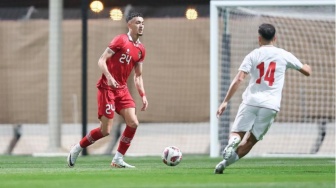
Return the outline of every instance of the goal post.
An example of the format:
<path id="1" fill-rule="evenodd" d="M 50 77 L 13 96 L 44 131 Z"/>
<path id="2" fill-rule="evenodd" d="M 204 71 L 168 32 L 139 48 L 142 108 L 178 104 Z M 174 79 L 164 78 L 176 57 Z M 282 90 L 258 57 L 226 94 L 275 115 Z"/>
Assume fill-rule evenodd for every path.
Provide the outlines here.
<path id="1" fill-rule="evenodd" d="M 328 144 L 334 145 L 321 146 L 325 138 L 326 130 L 330 126 L 331 131 L 335 131 L 330 122 L 335 122 L 335 111 L 334 107 L 335 97 L 335 77 L 330 75 L 330 83 L 322 82 L 317 74 L 322 76 L 335 74 L 335 63 L 335 1 L 331 0 L 313 1 L 291 1 L 287 0 L 281 1 L 226 1 L 210 0 L 210 7 L 210 157 L 218 157 L 221 151 L 227 142 L 230 127 L 234 119 L 238 106 L 241 101 L 241 94 L 244 88 L 237 92 L 229 105 L 231 109 L 218 119 L 216 117 L 216 111 L 226 92 L 230 83 L 245 55 L 257 47 L 257 27 L 263 22 L 274 22 L 279 40 L 277 46 L 286 49 L 299 57 L 303 63 L 313 64 L 313 71 L 320 71 L 311 76 L 309 82 L 295 73 L 289 73 L 285 84 L 282 104 L 282 108 L 275 122 L 274 131 L 260 148 L 256 149 L 255 155 L 263 155 L 271 153 L 284 154 L 310 154 L 318 152 L 320 147 L 332 147 L 331 151 L 325 148 L 320 154 L 335 155 L 334 133 L 329 133 Z M 276 144 L 268 140 L 282 141 L 290 138 L 292 144 L 300 145 L 304 139 L 312 146 L 306 146 L 304 150 L 298 147 L 284 148 L 287 142 L 279 143 L 276 149 L 269 149 L 266 145 Z M 316 83 L 321 82 L 326 85 L 311 87 L 310 83 Z M 323 30 L 324 34 L 318 34 L 319 30 Z M 312 49 L 317 50 L 314 56 Z M 295 85 L 298 81 L 302 85 Z M 325 50 L 320 52 L 319 48 Z"/>

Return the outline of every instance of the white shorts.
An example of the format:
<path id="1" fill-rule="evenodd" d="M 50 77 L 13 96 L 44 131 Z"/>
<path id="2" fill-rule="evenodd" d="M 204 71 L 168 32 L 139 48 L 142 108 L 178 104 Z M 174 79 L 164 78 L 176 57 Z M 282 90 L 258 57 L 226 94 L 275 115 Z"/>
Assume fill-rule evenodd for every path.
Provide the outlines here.
<path id="1" fill-rule="evenodd" d="M 242 103 L 239 107 L 235 120 L 231 129 L 231 132 L 250 132 L 254 135 L 257 140 L 262 140 L 263 137 L 267 132 L 272 123 L 273 123 L 277 113 L 277 111 L 271 109 L 252 106 L 247 105 Z"/>

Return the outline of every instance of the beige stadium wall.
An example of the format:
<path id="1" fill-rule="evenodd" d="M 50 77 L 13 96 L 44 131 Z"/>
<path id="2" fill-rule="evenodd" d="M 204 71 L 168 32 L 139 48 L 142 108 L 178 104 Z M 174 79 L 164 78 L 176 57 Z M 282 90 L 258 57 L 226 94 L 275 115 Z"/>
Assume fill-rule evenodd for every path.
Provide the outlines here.
<path id="1" fill-rule="evenodd" d="M 143 73 L 149 105 L 148 111 L 140 112 L 141 102 L 130 77 L 130 88 L 138 106 L 137 113 L 141 122 L 209 122 L 209 45 L 210 35 L 209 31 L 210 23 L 209 18 L 201 18 L 195 21 L 189 21 L 182 18 L 164 18 L 160 19 L 146 18 L 145 32 L 141 40 L 146 47 L 146 56 Z M 0 28 L 0 41 L 4 41 L 0 53 L 0 104 L 0 123 L 23 124 L 38 123 L 43 124 L 47 122 L 48 72 L 48 20 L 32 20 L 27 22 L 9 21 L 1 21 Z M 303 21 L 298 23 L 305 25 L 312 24 L 314 27 L 304 27 L 310 31 L 300 30 L 288 35 L 287 31 L 291 31 L 292 23 L 284 19 L 273 20 L 269 18 L 265 20 L 270 21 L 283 28 L 278 34 L 278 46 L 283 47 L 292 52 L 305 63 L 310 64 L 314 72 L 310 79 L 298 78 L 292 71 L 288 73 L 283 96 L 282 111 L 291 111 L 293 119 L 288 119 L 285 113 L 279 113 L 277 121 L 284 122 L 289 121 L 293 122 L 301 120 L 303 110 L 299 102 L 301 98 L 299 88 L 306 88 L 309 93 L 307 101 L 311 101 L 305 109 L 309 116 L 314 117 L 323 116 L 335 119 L 334 102 L 334 69 L 327 69 L 335 65 L 335 51 L 334 22 L 311 22 Z M 62 123 L 71 123 L 81 120 L 81 79 L 82 75 L 81 40 L 81 20 L 64 20 L 63 25 L 62 74 L 61 78 L 62 86 Z M 96 82 L 101 75 L 96 62 L 115 35 L 127 32 L 125 22 L 113 22 L 109 20 L 95 19 L 89 20 L 88 43 L 88 122 L 93 123 L 97 122 L 96 89 Z M 255 33 L 250 32 L 250 37 L 240 36 L 239 27 L 232 32 L 231 50 L 232 78 L 236 74 L 237 68 L 245 55 L 257 45 Z M 248 38 L 250 45 L 245 48 L 238 48 L 236 39 Z M 232 109 L 236 109 L 240 102 L 242 89 L 233 101 Z M 305 40 L 314 40 L 316 46 L 305 46 Z M 319 43 L 321 36 L 317 34 L 322 32 L 327 42 Z M 232 23 L 249 27 L 250 22 L 241 21 L 240 23 Z M 322 83 L 322 77 L 328 77 L 330 82 Z M 297 48 L 295 41 L 299 41 L 301 46 Z M 232 119 L 236 115 L 232 112 Z M 320 32 L 319 28 L 326 29 Z"/>
<path id="2" fill-rule="evenodd" d="M 33 123 L 46 122 L 47 100 L 47 83 L 48 75 L 47 71 L 48 67 L 48 21 L 42 21 L 22 22 L 14 21 L 1 21 L 0 28 L 0 39 L 1 43 L 0 60 L 0 86 L 1 90 L 0 95 L 0 102 L 1 106 L 0 111 L 0 120 L 1 124 L 8 123 Z"/>
<path id="3" fill-rule="evenodd" d="M 137 111 L 139 118 L 142 122 L 204 122 L 209 120 L 209 18 L 203 18 L 193 21 L 182 19 L 157 19 L 147 18 L 145 28 L 145 33 L 141 40 L 146 47 L 147 54 L 145 60 L 143 78 L 144 76 L 146 92 L 149 102 L 149 108 L 145 113 L 140 112 L 141 102 L 139 97 L 134 88 L 132 76 L 129 81 L 131 90 L 138 107 Z M 27 22 L 15 21 L 1 21 L 0 28 L 0 40 L 5 42 L 0 53 L 0 85 L 1 89 L 0 96 L 0 123 L 16 124 L 47 123 L 48 71 L 48 32 L 49 24 L 48 20 L 32 20 Z M 81 40 L 81 20 L 64 20 L 62 24 L 63 29 L 62 70 L 61 80 L 62 84 L 62 123 L 73 123 L 81 120 L 81 79 L 82 75 Z M 96 62 L 115 35 L 128 32 L 124 21 L 116 22 L 110 20 L 94 19 L 88 22 L 88 97 L 88 122 L 97 122 L 96 89 L 96 83 L 101 75 Z"/>

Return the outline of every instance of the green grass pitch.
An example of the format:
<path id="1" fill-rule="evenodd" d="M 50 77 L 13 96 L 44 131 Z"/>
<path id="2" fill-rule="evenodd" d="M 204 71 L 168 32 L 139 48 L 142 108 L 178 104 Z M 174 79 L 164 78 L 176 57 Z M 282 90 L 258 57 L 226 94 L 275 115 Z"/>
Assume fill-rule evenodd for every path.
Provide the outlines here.
<path id="1" fill-rule="evenodd" d="M 210 188 L 218 187 L 225 188 L 262 188 L 266 187 L 279 188 L 335 188 L 335 158 L 244 158 L 226 169 L 223 174 L 213 174 L 214 167 L 220 160 L 220 158 L 209 158 L 208 156 L 184 155 L 182 161 L 178 166 L 174 167 L 165 166 L 162 162 L 160 157 L 126 157 L 124 160 L 137 167 L 136 169 L 113 169 L 109 167 L 111 156 L 79 156 L 75 168 L 68 168 L 66 162 L 66 157 L 42 157 L 20 156 L 0 156 L 0 187 L 4 188 L 112 188 L 116 187 L 121 188 Z"/>

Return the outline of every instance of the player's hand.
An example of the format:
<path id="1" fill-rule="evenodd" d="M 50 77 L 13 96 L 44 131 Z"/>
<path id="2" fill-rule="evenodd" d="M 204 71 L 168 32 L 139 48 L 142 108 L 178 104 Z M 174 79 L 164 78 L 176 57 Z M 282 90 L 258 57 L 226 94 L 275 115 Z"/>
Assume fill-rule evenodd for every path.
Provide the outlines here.
<path id="1" fill-rule="evenodd" d="M 228 103 L 227 102 L 223 102 L 223 104 L 222 102 L 217 111 L 216 117 L 217 116 L 218 119 L 221 114 L 222 116 L 222 114 L 225 110 L 227 107 Z"/>
<path id="2" fill-rule="evenodd" d="M 108 78 L 108 85 L 114 89 L 119 88 L 119 84 L 112 76 L 109 80 Z"/>
<path id="3" fill-rule="evenodd" d="M 142 106 L 141 111 L 145 111 L 146 110 L 148 106 L 148 102 L 146 96 L 143 96 L 142 98 L 143 108 Z"/>

